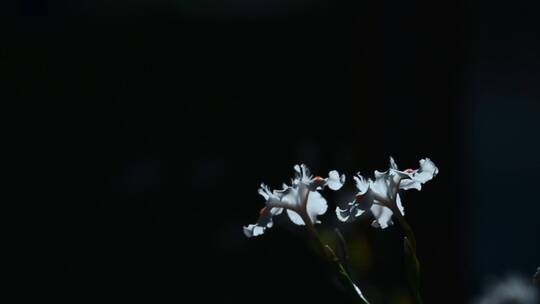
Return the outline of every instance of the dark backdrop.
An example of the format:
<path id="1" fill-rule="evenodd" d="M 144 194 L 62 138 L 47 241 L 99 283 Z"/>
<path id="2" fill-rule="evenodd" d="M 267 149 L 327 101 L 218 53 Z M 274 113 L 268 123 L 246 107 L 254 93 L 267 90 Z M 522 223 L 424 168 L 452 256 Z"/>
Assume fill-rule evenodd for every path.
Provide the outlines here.
<path id="1" fill-rule="evenodd" d="M 290 3 L 285 1 L 185 2 L 54 2 L 21 1 L 8 21 L 12 29 L 4 39 L 5 64 L 17 97 L 16 128 L 17 149 L 26 187 L 24 298 L 29 302 L 49 300 L 68 303 L 91 302 L 229 302 L 238 303 L 349 302 L 311 247 L 305 231 L 282 222 L 258 239 L 245 239 L 241 227 L 255 221 L 264 201 L 256 192 L 260 181 L 275 187 L 292 177 L 294 163 L 304 162 L 321 175 L 334 168 L 347 174 L 385 169 L 391 154 L 402 168 L 415 167 L 419 158 L 431 157 L 440 169 L 440 175 L 420 192 L 409 191 L 404 197 L 408 220 L 416 231 L 423 274 L 425 303 L 464 303 L 474 295 L 491 267 L 510 259 L 494 252 L 506 245 L 492 235 L 500 225 L 491 222 L 484 209 L 489 209 L 512 226 L 522 221 L 505 217 L 506 204 L 517 204 L 509 193 L 495 211 L 488 206 L 502 197 L 494 189 L 513 186 L 495 181 L 512 180 L 528 168 L 503 157 L 511 150 L 518 159 L 536 143 L 535 81 L 538 77 L 538 44 L 530 6 L 508 8 L 487 3 L 468 6 L 454 1 L 390 3 L 327 1 Z M 406 292 L 401 262 L 401 231 L 396 226 L 384 231 L 369 228 L 369 217 L 352 225 L 337 224 L 329 211 L 323 218 L 326 228 L 336 224 L 363 255 L 355 277 L 375 303 L 397 303 Z M 510 122 L 504 103 L 493 111 L 490 102 L 500 95 L 496 89 L 522 82 L 525 77 L 526 105 L 512 114 Z M 530 253 L 521 259 L 520 270 L 534 272 L 538 247 L 530 232 L 539 227 L 529 218 L 528 237 L 518 242 Z M 501 62 L 515 72 L 525 65 L 528 74 L 511 74 L 505 82 L 493 74 L 509 75 L 497 68 Z M 346 195 L 328 194 L 331 211 Z M 510 167 L 498 179 L 497 161 Z M 492 244 L 486 261 L 481 240 Z M 510 147 L 504 152 L 497 148 L 503 139 Z M 354 193 L 351 179 L 342 193 Z M 492 126 L 498 126 L 506 136 L 494 133 Z M 520 119 L 524 113 L 531 113 L 527 123 Z M 534 197 L 524 205 L 536 206 Z M 529 34 L 510 39 L 527 29 Z M 519 127 L 508 132 L 506 124 Z M 524 140 L 511 141 L 519 133 Z M 481 184 L 491 178 L 496 184 Z M 527 178 L 534 185 L 534 173 Z"/>

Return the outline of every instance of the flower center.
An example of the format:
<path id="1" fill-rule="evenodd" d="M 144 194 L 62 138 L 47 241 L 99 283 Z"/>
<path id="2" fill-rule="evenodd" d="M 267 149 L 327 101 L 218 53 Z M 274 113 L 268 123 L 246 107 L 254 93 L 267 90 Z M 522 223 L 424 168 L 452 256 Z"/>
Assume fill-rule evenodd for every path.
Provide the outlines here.
<path id="1" fill-rule="evenodd" d="M 409 168 L 404 171 L 407 173 L 412 173 L 414 170 L 411 168 Z"/>
<path id="2" fill-rule="evenodd" d="M 313 179 L 314 181 L 319 182 L 325 180 L 320 176 L 315 176 Z"/>
<path id="3" fill-rule="evenodd" d="M 355 197 L 356 201 L 359 201 L 363 199 L 364 195 L 356 195 L 356 199 Z"/>

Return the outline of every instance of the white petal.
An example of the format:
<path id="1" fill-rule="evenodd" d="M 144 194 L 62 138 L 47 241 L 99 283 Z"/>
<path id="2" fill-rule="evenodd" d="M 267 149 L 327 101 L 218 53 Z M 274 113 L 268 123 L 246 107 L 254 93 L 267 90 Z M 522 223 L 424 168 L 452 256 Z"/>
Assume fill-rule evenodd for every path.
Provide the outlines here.
<path id="1" fill-rule="evenodd" d="M 299 165 L 301 166 L 296 165 L 294 168 L 296 172 L 295 176 L 295 180 L 297 180 L 301 182 L 308 183 L 311 179 L 311 174 L 309 168 L 304 164 Z"/>
<path id="2" fill-rule="evenodd" d="M 359 195 L 362 195 L 367 192 L 370 182 L 369 180 L 365 180 L 360 174 L 361 173 L 357 173 L 358 176 L 355 176 L 353 177 L 356 183 L 356 186 L 359 191 Z"/>
<path id="3" fill-rule="evenodd" d="M 271 228 L 273 225 L 273 217 L 280 214 L 283 209 L 281 208 L 268 207 L 268 206 L 260 210 L 259 217 L 255 225 L 254 223 L 244 227 L 244 234 L 248 237 L 256 236 L 263 234 L 266 228 Z"/>
<path id="4" fill-rule="evenodd" d="M 263 234 L 265 230 L 265 228 L 257 225 L 251 224 L 247 226 L 245 226 L 243 227 L 243 231 L 246 237 L 249 237 L 247 238 L 258 236 Z"/>
<path id="5" fill-rule="evenodd" d="M 428 158 L 420 160 L 420 168 L 414 171 L 409 178 L 402 179 L 400 183 L 399 188 L 404 190 L 413 189 L 421 190 L 423 184 L 430 180 L 438 174 L 438 169 L 432 161 Z"/>
<path id="6" fill-rule="evenodd" d="M 301 202 L 300 203 L 299 193 L 297 189 L 291 187 L 284 191 L 280 201 L 280 206 L 286 208 L 293 209 L 298 208 Z"/>
<path id="7" fill-rule="evenodd" d="M 361 205 L 360 203 L 355 200 L 347 204 L 346 209 L 342 209 L 338 207 L 336 209 L 336 215 L 339 220 L 343 222 L 349 221 L 353 221 L 355 217 L 356 218 L 362 215 L 365 211 L 366 210 L 361 209 Z M 353 218 L 350 218 L 352 214 Z"/>
<path id="8" fill-rule="evenodd" d="M 310 178 L 311 176 L 310 170 L 305 164 L 301 164 L 302 174 L 303 172 L 303 177 L 305 177 Z"/>
<path id="9" fill-rule="evenodd" d="M 396 204 L 399 210 L 402 215 L 405 215 L 404 208 L 401 201 L 399 194 L 398 194 L 396 198 Z"/>
<path id="10" fill-rule="evenodd" d="M 296 212 L 289 209 L 287 209 L 287 214 L 292 222 L 297 225 L 305 225 L 304 221 L 303 220 L 300 215 Z"/>
<path id="11" fill-rule="evenodd" d="M 374 174 L 375 179 L 383 178 L 388 172 L 389 171 L 381 172 L 376 170 L 375 169 Z"/>
<path id="12" fill-rule="evenodd" d="M 284 208 L 271 208 L 270 213 L 271 211 L 272 216 L 276 216 L 282 213 L 283 209 Z"/>
<path id="13" fill-rule="evenodd" d="M 398 170 L 397 164 L 396 164 L 394 159 L 392 159 L 394 158 L 390 156 L 390 167 L 391 169 Z"/>
<path id="14" fill-rule="evenodd" d="M 373 227 L 385 229 L 386 228 L 390 225 L 393 225 L 392 218 L 393 212 L 388 208 L 379 204 L 373 204 L 370 209 L 375 219 L 372 223 Z"/>
<path id="15" fill-rule="evenodd" d="M 260 189 L 259 187 L 258 193 L 265 198 L 266 202 L 266 206 L 273 207 L 282 207 L 281 198 L 279 198 L 285 194 L 286 194 L 286 190 L 275 190 L 272 192 L 267 185 L 263 184 L 261 184 Z"/>
<path id="16" fill-rule="evenodd" d="M 345 175 L 341 175 L 340 177 L 339 173 L 335 170 L 329 172 L 329 175 L 326 182 L 329 188 L 335 191 L 340 189 L 343 185 L 345 181 Z"/>
<path id="17" fill-rule="evenodd" d="M 415 180 L 408 178 L 406 179 L 402 179 L 400 182 L 399 188 L 403 190 L 415 189 L 420 190 L 421 190 L 421 183 Z"/>
<path id="18" fill-rule="evenodd" d="M 261 183 L 259 190 L 258 188 L 258 193 L 262 196 L 263 196 L 265 200 L 268 200 L 269 198 L 270 193 L 271 195 L 269 188 L 263 183 Z"/>
<path id="19" fill-rule="evenodd" d="M 321 222 L 317 220 L 317 216 L 324 214 L 327 211 L 328 207 L 326 200 L 322 196 L 319 192 L 315 191 L 309 193 L 307 205 L 307 213 L 313 224 Z"/>
<path id="20" fill-rule="evenodd" d="M 389 180 L 387 174 L 379 176 L 376 180 L 372 182 L 370 180 L 370 186 L 369 186 L 375 196 L 384 201 L 389 201 L 389 193 L 391 192 L 389 188 Z"/>
<path id="21" fill-rule="evenodd" d="M 428 158 L 420 160 L 420 168 L 413 178 L 420 182 L 424 183 L 430 180 L 435 176 L 438 174 L 438 169 L 432 161 Z"/>
<path id="22" fill-rule="evenodd" d="M 349 220 L 350 216 L 350 210 L 348 209 L 341 209 L 338 207 L 336 207 L 336 215 L 339 220 L 343 222 L 345 222 Z"/>
<path id="23" fill-rule="evenodd" d="M 353 215 L 356 217 L 358 217 L 362 215 L 365 211 L 359 208 L 357 208 L 356 211 L 357 212 Z"/>

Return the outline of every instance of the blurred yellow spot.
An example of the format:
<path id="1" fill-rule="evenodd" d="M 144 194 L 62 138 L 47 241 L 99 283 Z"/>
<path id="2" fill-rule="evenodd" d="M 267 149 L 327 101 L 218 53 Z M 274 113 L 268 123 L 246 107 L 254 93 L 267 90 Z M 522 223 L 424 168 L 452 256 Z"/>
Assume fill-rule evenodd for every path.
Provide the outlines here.
<path id="1" fill-rule="evenodd" d="M 354 238 L 348 241 L 349 256 L 350 262 L 352 267 L 360 270 L 361 271 L 366 271 L 370 269 L 371 263 L 371 248 L 369 242 L 364 234 L 356 234 Z"/>
<path id="2" fill-rule="evenodd" d="M 413 304 L 413 303 L 407 291 L 408 290 L 402 290 L 393 295 L 392 301 L 389 303 L 402 304 Z"/>

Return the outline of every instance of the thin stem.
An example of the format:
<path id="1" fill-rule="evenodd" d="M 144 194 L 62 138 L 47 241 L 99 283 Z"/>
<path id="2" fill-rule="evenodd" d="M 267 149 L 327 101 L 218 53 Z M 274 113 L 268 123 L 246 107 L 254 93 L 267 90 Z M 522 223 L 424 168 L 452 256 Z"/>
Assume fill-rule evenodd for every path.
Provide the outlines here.
<path id="1" fill-rule="evenodd" d="M 414 297 L 416 301 L 416 303 L 421 304 L 422 302 L 420 291 L 420 284 L 419 280 L 420 274 L 420 265 L 416 253 L 416 239 L 414 233 L 412 229 L 403 216 L 400 211 L 395 208 L 391 208 L 399 222 L 406 235 L 404 240 L 405 252 L 407 262 L 408 272 L 410 272 L 408 275 L 409 284 Z M 407 250 L 411 250 L 409 254 Z"/>
<path id="2" fill-rule="evenodd" d="M 348 273 L 341 263 L 339 259 L 331 248 L 330 246 L 324 244 L 310 217 L 306 212 L 299 212 L 300 215 L 306 226 L 316 240 L 320 251 L 325 256 L 332 262 L 336 270 L 347 283 L 354 294 L 359 296 L 363 303 L 370 304 L 365 298 Z M 308 191 L 304 198 L 304 201 L 302 202 L 303 206 L 307 206 L 307 203 L 310 192 Z"/>
<path id="3" fill-rule="evenodd" d="M 363 302 L 369 304 L 369 303 L 355 284 L 353 280 L 334 252 L 331 247 L 323 243 L 318 232 L 314 226 L 308 216 L 303 216 L 303 219 L 308 229 L 314 237 L 316 239 L 319 249 L 333 264 L 336 270 L 342 277 L 347 283 L 354 294 L 358 295 Z"/>
<path id="4" fill-rule="evenodd" d="M 410 241 L 416 255 L 416 239 L 414 233 L 412 229 L 405 219 L 404 217 L 399 210 L 393 210 L 400 224 L 406 235 L 409 240 Z"/>
<path id="5" fill-rule="evenodd" d="M 346 242 L 341 232 L 338 228 L 334 228 L 334 231 L 337 237 L 339 248 L 338 254 L 340 258 L 340 259 L 344 265 L 348 270 L 349 258 L 347 249 Z"/>

